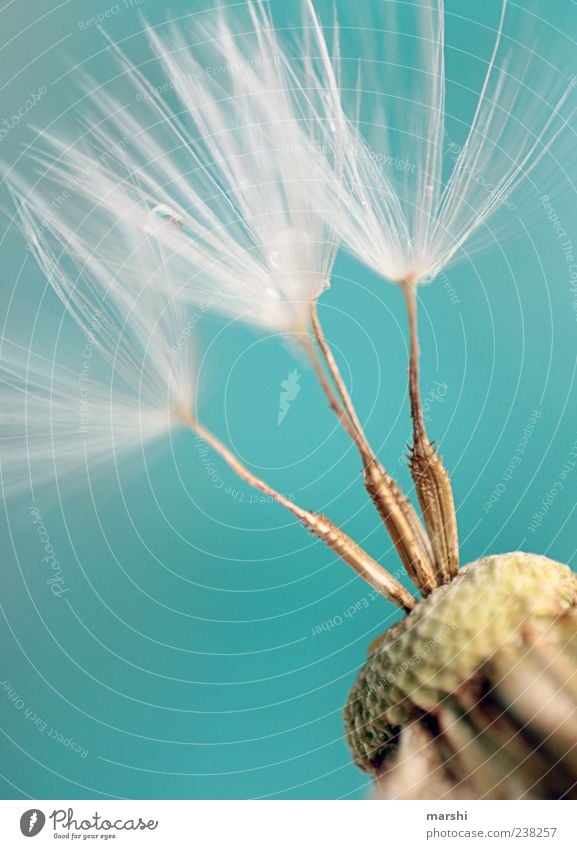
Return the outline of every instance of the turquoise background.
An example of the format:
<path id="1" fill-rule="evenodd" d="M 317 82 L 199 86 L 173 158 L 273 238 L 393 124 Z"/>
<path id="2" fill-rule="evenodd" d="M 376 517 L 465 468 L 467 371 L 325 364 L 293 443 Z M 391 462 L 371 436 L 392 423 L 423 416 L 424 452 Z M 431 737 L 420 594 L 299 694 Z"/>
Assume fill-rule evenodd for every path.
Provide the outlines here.
<path id="1" fill-rule="evenodd" d="M 69 493 L 65 484 L 37 495 L 36 502 L 62 566 L 68 592 L 61 599 L 51 595 L 27 501 L 10 504 L 1 520 L 0 684 L 7 682 L 23 704 L 11 700 L 0 685 L 0 794 L 5 798 L 365 798 L 369 780 L 351 764 L 342 733 L 341 709 L 370 641 L 398 617 L 397 611 L 368 588 L 274 505 L 258 503 L 217 458 L 210 476 L 190 435 L 183 433 L 152 449 L 145 467 L 141 458 Z M 576 414 L 577 298 L 559 240 L 537 201 L 532 223 L 510 241 L 454 268 L 422 293 L 423 396 L 428 402 L 429 432 L 439 443 L 452 476 L 458 507 L 463 563 L 485 554 L 521 549 L 539 552 L 576 566 L 577 470 L 570 472 L 538 528 L 531 530 L 533 515 L 558 481 L 577 439 Z M 359 482 L 357 457 L 336 425 L 309 369 L 286 343 L 212 316 L 202 324 L 203 417 L 255 469 L 302 504 L 326 512 L 394 571 L 397 560 Z M 342 253 L 336 261 L 332 288 L 322 297 L 322 315 L 370 438 L 389 469 L 410 487 L 402 456 L 409 437 L 404 313 L 400 293 Z M 33 91 L 46 84 L 48 94 L 0 144 L 0 157 L 26 171 L 30 164 L 16 163 L 35 128 L 70 120 L 77 66 L 84 65 L 103 82 L 111 72 L 105 42 L 96 28 L 79 28 L 79 22 L 112 7 L 97 0 L 6 2 L 0 12 L 1 52 L 0 119 L 12 115 Z M 19 237 L 3 217 L 0 256 L 2 275 L 0 303 L 8 337 L 58 357 L 74 337 Z M 486 0 L 448 1 L 449 77 L 468 80 L 470 54 L 488 55 L 500 4 Z M 567 76 L 576 72 L 577 4 L 564 0 L 554 4 L 542 1 L 521 4 L 535 19 L 536 44 Z M 205 8 L 200 2 L 143 2 L 109 17 L 104 28 L 136 52 L 141 11 L 152 24 Z M 555 167 L 564 191 L 553 204 L 577 249 L 576 162 L 563 159 Z M 293 368 L 299 369 L 301 390 L 280 428 L 277 419 L 281 383 Z M 506 471 L 534 410 L 541 413 L 520 463 L 508 480 Z M 470 115 L 472 100 L 460 89 L 449 106 L 453 116 Z M 84 758 L 49 733 L 50 727 L 88 752 Z"/>

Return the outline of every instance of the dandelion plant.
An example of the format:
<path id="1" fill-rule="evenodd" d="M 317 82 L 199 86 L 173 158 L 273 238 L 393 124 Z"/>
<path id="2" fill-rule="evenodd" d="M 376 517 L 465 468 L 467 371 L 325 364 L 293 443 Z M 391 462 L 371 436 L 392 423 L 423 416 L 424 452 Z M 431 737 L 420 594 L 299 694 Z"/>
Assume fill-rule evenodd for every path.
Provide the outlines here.
<path id="1" fill-rule="evenodd" d="M 300 48 L 319 54 L 319 61 L 303 61 L 299 75 L 282 49 L 282 45 L 262 7 L 249 5 L 251 32 L 245 34 L 247 23 L 237 26 L 243 37 L 236 36 L 223 9 L 194 36 L 204 47 L 203 57 L 210 67 L 233 68 L 233 90 L 227 90 L 218 75 L 207 75 L 181 32 L 173 27 L 164 37 L 148 31 L 152 52 L 167 73 L 177 105 L 172 113 L 151 94 L 150 84 L 117 48 L 113 51 L 126 84 L 128 103 L 139 103 L 139 119 L 147 128 L 145 132 L 129 108 L 111 95 L 98 90 L 83 139 L 71 147 L 58 137 L 45 135 L 42 150 L 32 154 L 48 172 L 43 185 L 55 184 L 57 195 L 71 182 L 75 185 L 74 201 L 64 206 L 54 224 L 67 230 L 77 227 L 77 204 L 99 209 L 83 232 L 83 251 L 92 252 L 95 241 L 103 246 L 97 258 L 107 276 L 122 268 L 127 284 L 138 287 L 142 271 L 130 259 L 131 246 L 147 238 L 163 264 L 156 277 L 163 293 L 169 288 L 173 299 L 227 315 L 291 339 L 305 352 L 337 418 L 360 453 L 365 484 L 404 565 L 421 592 L 426 595 L 442 580 L 434 571 L 430 544 L 414 507 L 374 454 L 323 333 L 317 313 L 317 301 L 328 285 L 338 242 L 332 223 L 331 184 L 340 175 L 342 155 L 337 144 L 336 125 L 344 120 L 332 89 L 322 84 L 325 77 L 336 83 L 328 50 L 312 5 L 302 7 L 310 33 Z M 37 219 L 49 213 L 50 199 L 34 199 L 30 205 Z M 315 348 L 315 341 L 328 368 L 327 373 Z M 130 145 L 118 145 L 118 139 L 130 139 Z M 98 151 L 111 151 L 111 155 L 99 158 Z M 85 87 L 95 89 L 94 81 L 86 80 Z M 114 227 L 115 218 L 122 219 L 122 227 Z"/>
<path id="2" fill-rule="evenodd" d="M 417 57 L 413 68 L 405 57 L 387 58 L 379 40 L 400 26 L 395 14 L 396 4 L 362 4 L 355 11 L 355 26 L 361 33 L 360 61 L 363 69 L 362 78 L 347 114 L 346 95 L 336 88 L 325 102 L 345 104 L 334 124 L 338 137 L 334 145 L 343 152 L 339 179 L 329 183 L 336 195 L 336 230 L 350 251 L 377 273 L 400 288 L 406 303 L 410 335 L 409 390 L 413 435 L 409 465 L 432 546 L 435 571 L 443 584 L 455 577 L 459 563 L 457 524 L 450 478 L 427 434 L 420 395 L 417 303 L 419 286 L 431 282 L 467 249 L 468 255 L 485 247 L 492 236 L 487 223 L 494 217 L 501 218 L 502 229 L 511 231 L 515 192 L 523 188 L 565 125 L 575 104 L 565 108 L 574 85 L 546 66 L 540 84 L 549 97 L 534 96 L 527 62 L 522 53 L 501 49 L 507 4 L 504 0 L 492 50 L 473 117 L 462 144 L 450 143 L 448 154 L 445 102 L 444 3 L 440 0 L 430 0 L 408 10 L 415 26 L 410 40 Z M 327 85 L 347 75 L 338 66 L 326 79 Z M 407 87 L 407 97 L 399 97 L 399 77 Z M 368 31 L 377 45 L 366 45 Z"/>
<path id="3" fill-rule="evenodd" d="M 576 775 L 571 752 L 577 741 L 573 676 L 576 579 L 567 568 L 532 555 L 518 554 L 483 560 L 460 570 L 456 514 L 449 475 L 427 434 L 420 395 L 417 302 L 419 286 L 433 281 L 452 262 L 472 254 L 513 231 L 529 206 L 527 186 L 574 115 L 573 78 L 564 78 L 550 65 L 503 43 L 508 3 L 504 0 L 492 50 L 473 114 L 460 146 L 447 138 L 443 0 L 430 0 L 411 8 L 414 67 L 393 42 L 388 56 L 378 38 L 401 37 L 394 4 L 360 4 L 354 25 L 360 32 L 359 86 L 347 108 L 347 89 L 333 91 L 332 103 L 341 102 L 346 116 L 334 124 L 341 136 L 341 180 L 334 180 L 337 231 L 350 251 L 374 271 L 400 288 L 406 304 L 410 335 L 409 392 L 413 434 L 408 463 L 432 547 L 434 567 L 442 585 L 400 627 L 391 629 L 380 642 L 353 690 L 346 712 L 348 731 L 357 762 L 381 774 L 380 792 L 383 797 L 421 797 L 574 795 Z M 531 711 L 521 687 L 527 686 L 528 655 L 536 671 L 549 682 L 554 655 L 559 658 L 557 683 L 568 691 L 556 701 L 565 704 L 564 741 L 556 740 L 558 713 L 548 723 L 542 710 Z M 430 663 L 427 656 L 436 631 L 442 644 Z M 539 736 L 538 728 L 548 736 L 531 751 L 531 735 Z M 400 79 L 407 85 L 406 97 L 399 97 Z M 466 617 L 471 617 L 471 632 L 464 631 Z M 507 696 L 500 675 L 508 678 Z M 340 68 L 331 79 L 344 79 Z M 537 175 L 548 178 L 546 166 Z"/>
<path id="4" fill-rule="evenodd" d="M 33 482 L 38 486 L 78 469 L 83 456 L 98 465 L 176 428 L 189 428 L 216 451 L 241 478 L 285 507 L 305 526 L 376 589 L 406 611 L 417 603 L 404 586 L 326 517 L 301 508 L 256 476 L 198 419 L 194 356 L 185 302 L 177 297 L 166 259 L 166 248 L 158 236 L 158 228 L 175 226 L 142 207 L 138 200 L 121 194 L 117 183 L 103 174 L 92 175 L 90 192 L 78 180 L 89 154 L 78 152 L 68 175 L 60 158 L 33 154 L 46 168 L 34 187 L 19 178 L 9 178 L 22 232 L 44 275 L 70 315 L 85 334 L 86 344 L 93 346 L 113 372 L 108 385 L 100 374 L 81 388 L 88 411 L 85 418 L 78 404 L 78 384 L 65 368 L 56 368 L 50 380 L 52 365 L 31 362 L 25 349 L 5 339 L 0 379 L 10 413 L 5 415 L 1 457 L 5 491 L 17 490 L 26 457 L 34 464 Z M 65 178 L 67 186 L 77 181 L 78 191 L 70 194 L 66 216 L 50 217 L 49 192 Z M 113 384 L 120 381 L 125 389 L 120 393 Z M 93 193 L 99 187 L 98 203 Z"/>

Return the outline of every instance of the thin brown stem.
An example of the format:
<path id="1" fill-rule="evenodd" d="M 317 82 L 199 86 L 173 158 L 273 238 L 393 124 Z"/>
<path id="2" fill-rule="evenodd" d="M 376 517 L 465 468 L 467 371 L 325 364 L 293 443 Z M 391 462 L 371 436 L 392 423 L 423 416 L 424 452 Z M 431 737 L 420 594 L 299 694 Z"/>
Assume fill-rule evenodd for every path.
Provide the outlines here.
<path id="1" fill-rule="evenodd" d="M 357 447 L 365 465 L 371 461 L 371 453 L 363 434 L 350 419 L 346 410 L 334 391 L 308 335 L 302 335 L 299 340 L 313 368 L 321 386 L 329 402 L 329 406 L 337 416 L 348 435 Z"/>
<path id="2" fill-rule="evenodd" d="M 457 573 L 459 564 L 458 535 L 455 506 L 449 476 L 436 450 L 427 435 L 420 393 L 418 328 L 416 287 L 412 281 L 407 281 L 403 286 L 409 321 L 410 343 L 409 378 L 409 392 L 413 430 L 413 442 L 409 459 L 409 466 L 433 550 L 437 583 L 449 583 Z"/>
<path id="3" fill-rule="evenodd" d="M 350 395 L 323 331 L 315 303 L 311 311 L 311 323 L 316 340 L 341 400 L 336 402 L 339 406 L 341 420 L 358 449 L 363 463 L 363 474 L 366 488 L 412 581 L 423 595 L 427 595 L 436 585 L 430 544 L 421 522 L 411 502 L 401 491 L 398 485 L 378 460 L 364 432 Z M 319 366 L 313 362 L 322 386 L 334 410 L 334 393 L 321 366 L 322 379 L 319 373 Z M 347 421 L 343 421 L 343 414 L 347 415 Z"/>
<path id="4" fill-rule="evenodd" d="M 416 606 L 416 600 L 399 581 L 372 558 L 353 540 L 326 517 L 304 509 L 294 503 L 251 472 L 230 449 L 188 412 L 182 412 L 180 416 L 181 421 L 216 452 L 239 477 L 252 487 L 264 493 L 291 512 L 308 530 L 314 534 L 376 590 L 407 613 Z"/>
<path id="5" fill-rule="evenodd" d="M 408 283 L 403 287 L 406 303 L 409 322 L 410 349 L 409 370 L 409 392 L 414 440 L 420 439 L 425 432 L 425 426 L 420 393 L 420 367 L 419 363 L 420 353 L 418 338 L 418 330 L 416 300 L 416 290 L 414 285 Z"/>
<path id="6" fill-rule="evenodd" d="M 314 303 L 311 310 L 311 322 L 316 340 L 325 360 L 328 369 L 343 403 L 346 412 L 359 435 L 359 438 L 364 446 L 367 455 L 374 456 L 364 432 L 362 425 L 355 410 L 353 402 L 324 333 L 318 314 L 317 304 Z"/>

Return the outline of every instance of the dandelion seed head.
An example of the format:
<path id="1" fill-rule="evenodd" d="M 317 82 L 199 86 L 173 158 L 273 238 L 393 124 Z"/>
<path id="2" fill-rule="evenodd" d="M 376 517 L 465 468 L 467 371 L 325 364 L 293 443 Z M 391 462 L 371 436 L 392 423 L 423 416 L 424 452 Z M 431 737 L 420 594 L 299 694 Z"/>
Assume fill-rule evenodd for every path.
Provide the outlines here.
<path id="1" fill-rule="evenodd" d="M 83 84 L 94 111 L 86 141 L 89 146 L 111 147 L 119 137 L 131 140 L 115 157 L 93 167 L 92 185 L 81 188 L 95 205 L 97 191 L 112 214 L 112 198 L 132 243 L 147 238 L 149 252 L 161 254 L 168 288 L 182 303 L 204 307 L 272 330 L 300 332 L 307 322 L 311 305 L 328 284 L 337 244 L 324 207 L 323 182 L 334 178 L 329 138 L 337 129 L 336 121 L 320 121 L 320 106 L 326 96 L 319 84 L 305 90 L 282 47 L 264 5 L 248 3 L 241 20 L 229 9 L 220 8 L 201 20 L 147 32 L 152 57 L 166 77 L 175 107 L 169 110 L 137 67 L 111 45 L 121 72 L 123 99 L 105 91 L 90 99 L 89 91 L 98 88 L 88 81 Z M 63 167 L 63 178 L 82 167 L 76 149 Z M 132 264 L 118 240 L 119 261 Z M 308 76 L 318 73 L 306 59 Z"/>
<path id="2" fill-rule="evenodd" d="M 33 497 L 44 488 L 54 486 L 56 481 L 66 481 L 67 492 L 74 491 L 76 483 L 94 481 L 108 467 L 124 464 L 142 453 L 146 445 L 157 441 L 176 425 L 172 410 L 159 402 L 153 406 L 145 403 L 137 391 L 121 384 L 104 362 L 97 364 L 98 353 L 87 348 L 80 353 L 76 370 L 65 364 L 36 354 L 4 338 L 0 344 L 0 487 L 4 498 Z"/>
<path id="3" fill-rule="evenodd" d="M 495 21 L 493 48 L 485 59 L 480 88 L 477 93 L 460 85 L 474 106 L 474 113 L 459 145 L 448 136 L 446 91 L 444 2 L 429 0 L 417 4 L 361 3 L 338 8 L 347 34 L 346 61 L 332 48 L 334 75 L 324 75 L 323 84 L 333 92 L 324 102 L 339 105 L 338 144 L 344 155 L 327 209 L 333 207 L 335 230 L 351 252 L 382 276 L 396 283 L 410 276 L 424 280 L 439 274 L 447 265 L 465 255 L 471 256 L 520 229 L 518 218 L 536 205 L 532 181 L 547 181 L 556 166 L 552 151 L 568 134 L 563 132 L 577 109 L 572 83 L 535 48 L 528 30 L 530 18 L 503 0 L 500 17 Z M 328 25 L 317 38 L 336 39 Z"/>
<path id="4" fill-rule="evenodd" d="M 302 4 L 302 41 L 291 44 L 274 31 L 270 15 L 262 3 L 248 3 L 241 14 L 223 6 L 198 22 L 146 31 L 152 58 L 165 76 L 172 104 L 171 108 L 138 68 L 111 44 L 120 89 L 104 88 L 86 76 L 82 83 L 87 107 L 80 139 L 45 131 L 41 144 L 28 147 L 36 175 L 32 183 L 8 172 L 7 183 L 18 207 L 20 224 L 40 268 L 68 312 L 151 423 L 179 421 L 179 412 L 193 407 L 195 385 L 189 311 L 196 306 L 282 333 L 301 332 L 308 324 L 311 306 L 328 285 L 339 239 L 366 264 L 393 282 L 428 283 L 465 249 L 470 253 L 486 244 L 487 222 L 506 217 L 511 225 L 510 200 L 542 163 L 571 115 L 570 92 L 552 69 L 530 53 L 509 51 L 504 59 L 504 13 L 499 23 L 471 124 L 461 145 L 446 144 L 444 13 L 442 0 L 427 0 L 410 8 L 414 31 L 407 42 L 399 21 L 391 23 L 392 4 L 372 4 L 373 27 L 356 25 L 352 35 L 362 35 L 362 52 L 347 63 L 342 60 L 337 26 L 323 28 L 310 1 Z M 409 99 L 396 97 L 400 59 L 408 43 L 412 45 Z M 348 102 L 354 88 L 364 93 Z"/>
<path id="5" fill-rule="evenodd" d="M 3 490 L 7 495 L 47 485 L 64 476 L 68 479 L 135 453 L 180 424 L 179 411 L 194 409 L 196 375 L 187 307 L 175 297 L 167 277 L 160 242 L 144 232 L 154 219 L 160 227 L 176 229 L 174 219 L 165 208 L 152 218 L 122 190 L 85 144 L 67 145 L 60 139 L 46 135 L 49 151 L 32 152 L 39 165 L 34 184 L 9 171 L 6 181 L 15 202 L 16 219 L 44 278 L 65 309 L 64 321 L 75 321 L 85 338 L 74 358 L 54 364 L 5 339 L 1 342 L 0 359 L 0 460 Z"/>

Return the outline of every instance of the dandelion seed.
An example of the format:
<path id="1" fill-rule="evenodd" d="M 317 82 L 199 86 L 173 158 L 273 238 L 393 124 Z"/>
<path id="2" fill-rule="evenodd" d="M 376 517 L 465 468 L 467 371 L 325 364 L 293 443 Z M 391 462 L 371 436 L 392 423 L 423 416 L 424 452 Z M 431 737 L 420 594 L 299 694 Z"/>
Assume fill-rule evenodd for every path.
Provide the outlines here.
<path id="1" fill-rule="evenodd" d="M 115 386 L 112 377 L 108 384 L 102 380 L 102 371 L 98 379 L 45 359 L 7 340 L 2 340 L 0 357 L 0 484 L 5 498 L 34 493 L 58 480 L 66 480 L 69 492 L 86 476 L 99 475 L 104 464 L 119 463 L 140 451 L 146 443 L 153 442 L 168 432 L 175 425 L 175 418 L 159 396 L 155 405 L 147 406 L 135 390 Z M 95 372 L 98 365 L 92 361 L 91 367 Z"/>
<path id="2" fill-rule="evenodd" d="M 361 100 L 347 117 L 343 107 L 338 37 L 330 51 L 310 1 L 303 5 L 307 26 L 300 74 L 284 54 L 261 3 L 246 6 L 253 28 L 236 38 L 224 10 L 212 15 L 204 34 L 212 72 L 191 56 L 188 40 L 173 27 L 166 39 L 150 32 L 151 45 L 163 63 L 181 110 L 173 115 L 135 68 L 120 58 L 135 102 L 143 102 L 144 124 L 125 103 L 99 92 L 95 121 L 86 120 L 86 135 L 73 146 L 47 133 L 48 153 L 31 148 L 40 176 L 35 186 L 9 175 L 23 233 L 52 288 L 102 360 L 102 370 L 79 373 L 47 361 L 4 339 L 0 347 L 0 475 L 7 494 L 75 474 L 81 464 L 97 469 L 180 426 L 196 433 L 245 482 L 274 499 L 372 586 L 410 615 L 383 635 L 358 679 L 345 712 L 348 736 L 357 762 L 377 775 L 383 796 L 414 796 L 432 769 L 439 780 L 434 793 L 491 797 L 570 797 L 577 785 L 574 720 L 577 580 L 568 568 L 534 555 L 514 554 L 482 559 L 459 573 L 456 519 L 449 478 L 426 434 L 418 381 L 417 288 L 453 260 L 544 158 L 558 131 L 566 95 L 547 113 L 518 86 L 508 93 L 513 64 L 498 66 L 506 3 L 471 128 L 462 146 L 451 147 L 455 165 L 444 180 L 442 147 L 445 100 L 443 3 L 439 0 L 408 5 L 419 24 L 420 96 L 383 157 L 361 137 Z M 299 506 L 255 475 L 199 419 L 187 306 L 198 302 L 253 324 L 293 335 L 304 345 L 331 405 L 359 450 L 367 488 L 414 583 L 426 600 L 418 603 L 405 587 L 328 518 Z M 403 288 L 411 331 L 409 387 L 414 438 L 410 465 L 428 531 L 373 453 L 318 319 L 317 299 L 329 282 L 337 234 L 370 266 Z M 372 114 L 382 129 L 390 105 L 376 86 Z M 295 370 L 283 384 L 279 423 L 299 379 Z M 514 111 L 534 122 L 533 133 L 519 132 Z M 399 139 L 408 141 L 409 157 L 396 156 Z M 392 61 L 400 32 L 387 45 Z M 518 143 L 506 156 L 502 149 L 514 138 Z M 381 32 L 364 28 L 365 40 Z"/>
<path id="3" fill-rule="evenodd" d="M 3 486 L 7 494 L 50 484 L 55 478 L 70 477 L 112 461 L 167 433 L 178 420 L 178 410 L 193 407 L 195 377 L 189 339 L 183 332 L 186 326 L 186 309 L 168 291 L 157 243 L 142 235 L 137 239 L 128 223 L 132 210 L 117 205 L 118 195 L 98 206 L 82 190 L 87 164 L 81 153 L 71 157 L 70 170 L 57 158 L 47 161 L 34 186 L 8 170 L 6 181 L 16 204 L 18 222 L 38 265 L 66 311 L 86 337 L 74 368 L 52 363 L 26 351 L 9 340 L 4 340 L 0 362 L 0 394 L 4 400 L 1 424 Z M 66 183 L 66 201 L 56 211 L 52 203 Z M 18 471 L 28 467 L 28 483 Z M 100 186 L 104 194 L 111 186 L 108 180 Z M 37 152 L 33 154 L 39 163 L 43 157 Z"/>
<path id="4" fill-rule="evenodd" d="M 325 206 L 325 184 L 339 173 L 339 148 L 329 139 L 337 135 L 341 119 L 331 89 L 322 86 L 321 74 L 333 81 L 331 62 L 312 4 L 304 4 L 309 56 L 319 56 L 318 60 L 300 57 L 306 86 L 298 78 L 261 4 L 247 4 L 250 26 L 240 38 L 234 35 L 225 9 L 214 14 L 201 30 L 190 32 L 209 54 L 207 66 L 227 69 L 223 77 L 207 74 L 181 31 L 172 26 L 165 37 L 148 30 L 151 49 L 169 77 L 178 106 L 176 115 L 158 100 L 139 71 L 111 45 L 121 65 L 130 103 L 145 91 L 137 120 L 131 109 L 107 93 L 98 92 L 84 138 L 72 146 L 48 134 L 49 153 L 33 152 L 57 187 L 75 184 L 75 198 L 60 210 L 56 224 L 62 248 L 72 246 L 86 264 L 97 264 L 101 280 L 108 279 L 108 290 L 125 300 L 116 280 L 120 273 L 129 292 L 152 291 L 156 283 L 158 299 L 179 304 L 198 304 L 257 326 L 289 334 L 305 349 L 333 409 L 361 454 L 365 483 L 401 557 L 422 592 L 429 593 L 435 584 L 428 547 L 415 511 L 373 453 L 327 345 L 316 312 L 316 301 L 328 284 L 337 245 Z M 50 198 L 28 204 L 29 231 L 50 212 Z M 312 343 L 316 338 L 337 389 L 336 394 Z M 103 159 L 94 153 L 98 148 L 115 153 Z M 190 398 L 179 407 L 190 409 Z M 118 139 L 131 140 L 119 147 Z M 326 110 L 332 117 L 320 120 Z"/>
<path id="5" fill-rule="evenodd" d="M 571 97 L 573 85 L 559 70 L 531 49 L 526 23 L 513 19 L 514 38 L 505 35 L 508 16 L 516 14 L 504 1 L 472 120 L 462 144 L 444 146 L 447 133 L 444 0 L 425 0 L 398 16 L 396 4 L 358 4 L 346 36 L 349 55 L 360 52 L 360 71 L 343 61 L 333 77 L 343 79 L 343 92 L 336 87 L 327 103 L 343 102 L 347 95 L 347 78 L 360 73 L 360 89 L 367 92 L 363 100 L 342 106 L 349 114 L 339 120 L 342 180 L 331 183 L 339 195 L 335 228 L 351 251 L 383 277 L 398 284 L 409 280 L 416 284 L 433 279 L 466 248 L 468 257 L 487 246 L 494 237 L 483 225 L 494 218 L 493 231 L 502 235 L 519 228 L 517 216 L 511 215 L 510 200 L 529 183 L 529 177 L 536 178 L 539 165 L 542 178 L 550 172 L 546 157 L 576 109 Z M 403 160 L 412 166 L 406 169 L 394 168 L 394 163 Z M 325 85 L 332 85 L 327 75 Z"/>
<path id="6" fill-rule="evenodd" d="M 28 437 L 28 398 L 37 406 L 32 420 L 36 423 L 33 479 L 44 484 L 73 470 L 84 451 L 98 464 L 113 460 L 117 441 L 126 451 L 175 427 L 187 427 L 207 442 L 243 480 L 276 500 L 368 582 L 406 612 L 414 606 L 415 598 L 391 575 L 327 518 L 299 507 L 253 474 L 198 420 L 187 305 L 206 298 L 220 311 L 244 315 L 252 307 L 255 323 L 300 334 L 310 319 L 311 304 L 327 283 L 335 246 L 324 238 L 325 220 L 315 212 L 302 170 L 279 179 L 279 168 L 289 165 L 288 141 L 301 138 L 297 122 L 283 132 L 282 161 L 264 157 L 263 143 L 275 138 L 265 129 L 273 114 L 263 96 L 258 101 L 264 111 L 254 115 L 254 127 L 247 123 L 249 112 L 232 110 L 241 121 L 221 152 L 239 157 L 240 171 L 229 172 L 225 159 L 216 166 L 210 157 L 203 159 L 177 119 L 152 106 L 153 115 L 167 120 L 147 132 L 117 103 L 106 95 L 100 96 L 101 119 L 74 145 L 46 133 L 47 151 L 30 148 L 41 173 L 35 186 L 8 172 L 8 183 L 17 206 L 21 228 L 43 272 L 64 306 L 98 350 L 114 376 L 125 384 L 127 395 L 108 394 L 100 384 L 90 388 L 87 436 L 73 425 L 79 393 L 69 373 L 56 369 L 49 393 L 40 393 L 41 377 L 30 379 L 30 369 L 19 364 L 17 377 L 1 384 L 6 393 L 23 391 L 24 405 L 9 423 L 20 449 L 14 453 L 8 426 L 6 443 L 1 444 L 0 463 L 16 475 L 30 447 Z M 164 140 L 177 141 L 199 170 L 185 181 L 176 161 L 162 153 Z M 246 62 L 240 65 L 239 81 L 247 98 L 256 77 Z M 215 119 L 215 103 L 207 103 L 204 112 L 195 114 L 199 130 Z M 57 452 L 43 425 L 56 421 Z M 132 83 L 141 79 L 135 69 L 126 69 Z M 54 212 L 53 195 L 67 198 Z M 250 145 L 242 151 L 246 132 Z M 279 129 L 275 139 L 281 152 Z"/>
<path id="7" fill-rule="evenodd" d="M 408 36 L 395 18 L 395 4 L 371 5 L 370 23 L 361 19 L 368 6 L 355 7 L 353 33 L 362 32 L 362 67 L 353 71 L 361 77 L 361 89 L 369 91 L 366 121 L 358 119 L 363 107 L 358 100 L 350 116 L 340 118 L 341 179 L 326 184 L 333 189 L 334 227 L 352 253 L 385 278 L 401 286 L 405 297 L 411 335 L 409 381 L 413 435 L 409 465 L 433 549 L 436 580 L 445 583 L 455 577 L 458 566 L 458 540 L 455 507 L 447 471 L 426 433 L 419 388 L 416 286 L 434 279 L 466 246 L 469 253 L 487 244 L 486 224 L 490 218 L 510 214 L 508 201 L 544 159 L 567 121 L 566 107 L 572 87 L 555 69 L 519 48 L 502 57 L 507 1 L 503 0 L 496 36 L 469 131 L 448 175 L 444 176 L 445 88 L 444 1 L 428 0 L 411 8 L 403 20 L 414 27 Z M 324 80 L 333 93 L 324 102 L 334 104 L 344 99 L 335 81 L 344 75 L 344 68 Z M 549 102 L 536 95 L 532 87 L 538 66 L 540 88 L 549 94 Z M 406 84 L 408 102 L 397 96 L 401 80 Z M 413 167 L 399 170 L 392 164 L 405 158 Z M 374 33 L 374 45 L 367 45 L 366 32 Z"/>
<path id="8" fill-rule="evenodd" d="M 299 334 L 307 331 L 311 305 L 328 285 L 337 245 L 322 205 L 322 182 L 333 177 L 326 161 L 329 126 L 316 124 L 313 118 L 320 113 L 314 94 L 303 90 L 261 4 L 248 4 L 243 36 L 236 36 L 228 19 L 231 13 L 220 9 L 187 34 L 172 25 L 163 35 L 150 29 L 146 32 L 154 58 L 169 78 L 176 108 L 169 111 L 142 75 L 112 44 L 121 72 L 124 102 L 104 92 L 92 98 L 96 118 L 87 140 L 113 150 L 115 139 L 131 139 L 115 156 L 92 164 L 91 178 L 81 188 L 87 199 L 125 216 L 124 224 L 134 243 L 144 232 L 157 240 L 173 290 L 184 303 L 210 305 L 211 309 L 266 329 Z M 66 151 L 66 169 L 82 171 L 94 158 L 76 147 Z M 223 68 L 223 74 L 207 74 L 206 67 Z M 48 139 L 59 153 L 65 152 L 59 141 Z M 201 45 L 195 55 L 190 43 L 195 41 Z M 168 226 L 156 226 L 155 217 Z"/>

